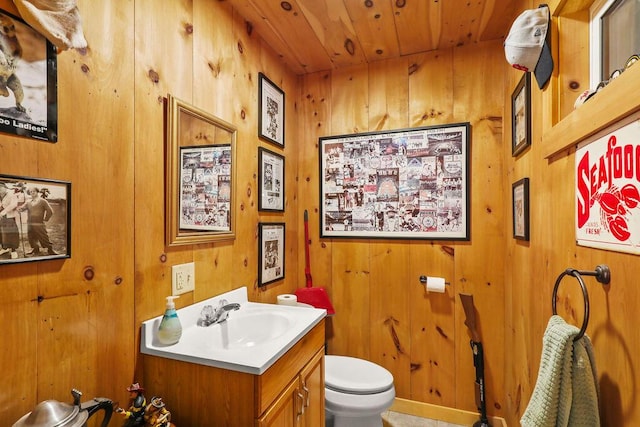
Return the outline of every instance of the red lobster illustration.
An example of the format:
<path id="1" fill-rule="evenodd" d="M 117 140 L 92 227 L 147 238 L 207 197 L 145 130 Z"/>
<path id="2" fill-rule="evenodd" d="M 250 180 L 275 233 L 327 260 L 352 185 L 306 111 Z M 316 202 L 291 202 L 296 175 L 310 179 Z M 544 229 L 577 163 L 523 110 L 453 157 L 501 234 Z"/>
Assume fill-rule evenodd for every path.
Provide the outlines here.
<path id="1" fill-rule="evenodd" d="M 629 210 L 637 207 L 640 203 L 640 193 L 634 184 L 627 184 L 620 188 L 616 186 L 612 186 L 602 193 L 595 196 L 601 207 L 601 222 L 606 229 L 619 241 L 626 241 L 631 235 L 628 225 L 627 218 L 629 214 Z"/>

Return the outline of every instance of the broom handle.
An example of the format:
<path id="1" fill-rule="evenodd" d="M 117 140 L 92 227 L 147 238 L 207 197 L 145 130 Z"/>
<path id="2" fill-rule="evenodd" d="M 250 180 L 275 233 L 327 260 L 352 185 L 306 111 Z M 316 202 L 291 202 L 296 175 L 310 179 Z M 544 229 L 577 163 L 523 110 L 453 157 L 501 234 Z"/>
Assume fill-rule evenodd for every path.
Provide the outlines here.
<path id="1" fill-rule="evenodd" d="M 305 256 L 305 271 L 306 287 L 308 288 L 312 287 L 312 278 L 310 270 L 309 244 L 308 218 L 308 212 L 305 208 L 304 215 L 304 222 Z"/>

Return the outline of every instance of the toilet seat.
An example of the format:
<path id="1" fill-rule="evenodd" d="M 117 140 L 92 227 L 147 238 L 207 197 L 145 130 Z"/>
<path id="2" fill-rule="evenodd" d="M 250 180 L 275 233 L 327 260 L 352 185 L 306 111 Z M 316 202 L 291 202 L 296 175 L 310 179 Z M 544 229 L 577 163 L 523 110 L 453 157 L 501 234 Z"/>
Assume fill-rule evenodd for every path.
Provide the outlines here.
<path id="1" fill-rule="evenodd" d="M 393 376 L 388 370 L 374 363 L 361 359 L 345 356 L 325 355 L 325 387 L 338 392 L 359 395 L 367 395 L 381 393 L 388 390 L 393 387 Z"/>

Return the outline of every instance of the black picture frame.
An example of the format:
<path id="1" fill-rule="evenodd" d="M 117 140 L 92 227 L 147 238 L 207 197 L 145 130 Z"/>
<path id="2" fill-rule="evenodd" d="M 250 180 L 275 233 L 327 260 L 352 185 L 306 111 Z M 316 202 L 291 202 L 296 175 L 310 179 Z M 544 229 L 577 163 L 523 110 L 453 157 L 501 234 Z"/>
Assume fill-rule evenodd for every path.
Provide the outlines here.
<path id="1" fill-rule="evenodd" d="M 524 73 L 518 84 L 511 95 L 512 127 L 512 157 L 515 157 L 522 153 L 525 149 L 531 145 L 531 73 Z"/>
<path id="2" fill-rule="evenodd" d="M 285 190 L 285 157 L 263 147 L 258 147 L 258 187 L 260 191 L 260 195 L 258 203 L 258 211 L 265 211 L 284 212 Z"/>
<path id="3" fill-rule="evenodd" d="M 9 43 L 19 44 L 21 54 L 19 58 L 14 57 L 10 51 L 3 54 L 4 67 L 3 75 L 5 96 L 0 96 L 0 132 L 27 138 L 54 143 L 58 141 L 57 54 L 55 46 L 39 33 L 20 18 L 0 8 L 0 17 L 3 21 L 2 26 L 15 34 L 15 39 L 10 35 L 5 35 Z M 15 69 L 6 64 L 15 63 Z M 5 72 L 10 75 L 4 76 Z"/>
<path id="4" fill-rule="evenodd" d="M 0 175 L 0 244 L 0 265 L 5 264 L 71 258 L 71 183 L 65 181 L 9 175 Z"/>
<path id="5" fill-rule="evenodd" d="M 285 234 L 286 228 L 284 222 L 260 222 L 258 225 L 258 240 L 259 244 L 258 249 L 258 286 L 261 287 L 279 280 L 283 280 L 285 276 Z"/>
<path id="6" fill-rule="evenodd" d="M 280 147 L 283 148 L 285 144 L 285 92 L 280 88 L 264 74 L 260 71 L 259 78 L 258 133 L 259 137 Z"/>
<path id="7" fill-rule="evenodd" d="M 319 138 L 320 180 L 320 237 L 341 238 L 394 239 L 470 240 L 469 182 L 470 152 L 470 124 L 466 122 L 433 126 L 323 137 Z"/>
<path id="8" fill-rule="evenodd" d="M 512 184 L 512 211 L 513 233 L 513 237 L 518 240 L 529 241 L 530 236 L 529 207 L 529 178 L 522 178 Z"/>

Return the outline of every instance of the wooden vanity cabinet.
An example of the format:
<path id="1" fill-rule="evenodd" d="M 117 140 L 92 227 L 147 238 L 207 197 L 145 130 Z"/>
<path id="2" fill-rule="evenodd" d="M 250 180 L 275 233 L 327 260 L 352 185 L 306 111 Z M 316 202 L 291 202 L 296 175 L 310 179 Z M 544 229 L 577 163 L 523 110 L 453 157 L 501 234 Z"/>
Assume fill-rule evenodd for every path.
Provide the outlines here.
<path id="1" fill-rule="evenodd" d="M 311 427 L 324 426 L 325 421 L 324 406 L 324 349 L 320 349 L 316 354 L 302 370 L 298 376 L 287 386 L 285 390 L 267 410 L 257 423 L 257 427 L 281 427 L 285 426 L 298 427 Z"/>
<path id="2" fill-rule="evenodd" d="M 323 320 L 313 328 L 261 375 L 257 375 L 185 362 L 149 355 L 142 355 L 143 384 L 148 399 L 152 396 L 162 396 L 175 424 L 181 426 L 276 427 L 312 427 L 324 426 L 324 352 L 325 328 Z"/>

